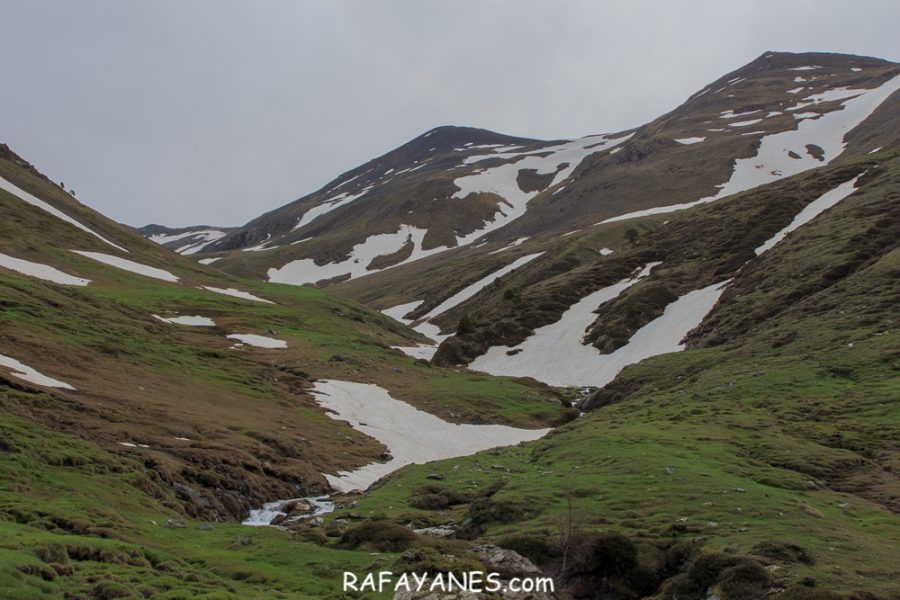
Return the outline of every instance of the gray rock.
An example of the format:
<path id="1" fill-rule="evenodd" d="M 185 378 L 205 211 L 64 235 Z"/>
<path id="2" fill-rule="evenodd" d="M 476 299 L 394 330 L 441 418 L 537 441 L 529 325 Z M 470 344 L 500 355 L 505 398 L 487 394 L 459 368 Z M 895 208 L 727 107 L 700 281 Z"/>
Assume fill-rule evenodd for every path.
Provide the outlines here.
<path id="1" fill-rule="evenodd" d="M 455 536 L 456 532 L 452 527 L 444 525 L 446 526 L 429 527 L 417 529 L 413 529 L 416 534 L 432 537 L 440 538 L 451 537 Z"/>
<path id="2" fill-rule="evenodd" d="M 168 519 L 165 525 L 166 528 L 176 529 L 177 528 L 186 528 L 186 524 L 182 521 L 178 520 Z"/>
<path id="3" fill-rule="evenodd" d="M 489 572 L 496 572 L 503 578 L 539 576 L 542 572 L 529 559 L 512 550 L 501 548 L 497 546 L 484 544 L 474 544 L 469 547 L 469 551 L 478 556 Z"/>

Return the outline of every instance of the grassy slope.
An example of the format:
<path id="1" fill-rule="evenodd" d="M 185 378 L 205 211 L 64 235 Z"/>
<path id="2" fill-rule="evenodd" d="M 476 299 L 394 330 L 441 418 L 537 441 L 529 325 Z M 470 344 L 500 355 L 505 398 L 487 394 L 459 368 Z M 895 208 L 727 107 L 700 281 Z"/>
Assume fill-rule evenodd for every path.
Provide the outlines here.
<path id="1" fill-rule="evenodd" d="M 184 528 L 168 527 L 169 519 L 179 523 L 182 516 L 152 496 L 169 492 L 142 472 L 140 460 L 101 449 L 96 444 L 55 432 L 29 421 L 4 414 L 0 422 L 0 441 L 5 449 L 0 455 L 0 528 L 0 594 L 10 598 L 60 598 L 63 592 L 84 597 L 135 597 L 180 598 L 197 595 L 213 598 L 336 598 L 343 569 L 363 570 L 379 558 L 367 554 L 325 549 L 293 540 L 287 533 L 271 528 L 252 529 L 229 523 L 200 524 L 189 520 Z"/>
<path id="2" fill-rule="evenodd" d="M 0 271 L 0 351 L 76 387 L 78 391 L 42 390 L 2 371 L 0 379 L 0 593 L 9 597 L 58 597 L 62 591 L 116 598 L 115 585 L 173 598 L 194 594 L 246 597 L 326 597 L 339 587 L 338 567 L 360 571 L 376 559 L 367 554 L 317 548 L 278 530 L 251 530 L 226 522 L 198 530 L 197 523 L 230 518 L 265 500 L 325 491 L 323 473 L 364 464 L 377 458 L 384 447 L 323 413 L 305 390 L 315 378 L 337 378 L 382 384 L 398 397 L 458 422 L 497 422 L 536 428 L 557 421 L 564 412 L 556 391 L 535 383 L 425 367 L 388 346 L 416 340 L 418 335 L 373 310 L 318 290 L 240 280 L 176 255 L 82 207 L 8 151 L 0 155 L 0 174 L 132 251 L 126 255 L 10 195 L 0 191 L 0 252 L 45 264 L 93 281 L 89 287 L 58 286 L 5 270 Z M 177 274 L 181 283 L 167 283 L 116 269 L 74 254 L 72 248 L 118 255 Z M 260 333 L 288 341 L 287 350 L 233 349 L 225 333 Z M 159 323 L 150 314 L 208 315 L 217 322 L 212 329 Z M 201 290 L 199 285 L 239 288 L 275 302 L 263 304 Z M 184 530 L 164 527 L 168 518 L 188 521 Z M 188 486 L 202 498 L 189 500 L 175 485 Z M 149 449 L 119 446 L 122 441 L 148 444 Z M 233 540 L 242 535 L 253 536 L 249 546 Z"/>
<path id="3" fill-rule="evenodd" d="M 555 535 L 570 498 L 578 519 L 589 529 L 620 531 L 646 541 L 702 540 L 708 548 L 750 555 L 761 542 L 793 542 L 809 550 L 815 564 L 766 560 L 777 565 L 776 579 L 791 584 L 812 576 L 822 588 L 842 592 L 858 589 L 900 595 L 900 519 L 897 515 L 900 414 L 896 330 L 900 265 L 895 216 L 900 185 L 900 160 L 887 153 L 863 191 L 847 199 L 743 270 L 689 351 L 657 357 L 631 367 L 595 401 L 596 409 L 538 442 L 458 460 L 405 469 L 364 499 L 355 510 L 410 515 L 436 522 L 465 520 L 466 506 L 442 514 L 408 507 L 410 491 L 430 481 L 429 474 L 444 475 L 443 486 L 474 490 L 501 478 L 508 482 L 496 498 L 528 506 L 525 517 L 512 524 L 494 523 L 486 532 L 488 539 L 523 530 Z M 852 265 L 834 274 L 835 265 Z"/>

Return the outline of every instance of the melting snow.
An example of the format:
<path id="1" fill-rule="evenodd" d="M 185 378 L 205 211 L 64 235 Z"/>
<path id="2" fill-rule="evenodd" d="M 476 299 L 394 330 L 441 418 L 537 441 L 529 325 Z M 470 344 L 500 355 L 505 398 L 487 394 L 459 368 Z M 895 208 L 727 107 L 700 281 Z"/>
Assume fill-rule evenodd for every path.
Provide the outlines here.
<path id="1" fill-rule="evenodd" d="M 293 228 L 293 230 L 301 228 L 310 223 L 319 217 L 332 211 L 342 206 L 349 204 L 362 197 L 370 191 L 374 186 L 370 185 L 359 192 L 352 194 L 346 192 L 325 200 L 318 205 L 311 208 L 304 213 L 298 222 Z"/>
<path id="2" fill-rule="evenodd" d="M 34 384 L 46 387 L 54 387 L 72 390 L 77 389 L 67 383 L 55 379 L 45 375 L 13 358 L 0 354 L 0 365 L 11 370 L 11 375 Z"/>
<path id="3" fill-rule="evenodd" d="M 148 239 L 161 245 L 178 240 L 190 238 L 195 238 L 189 244 L 175 249 L 179 254 L 188 255 L 197 253 L 205 246 L 225 236 L 226 232 L 215 229 L 206 229 L 204 230 L 195 230 L 174 234 L 159 234 L 151 236 Z"/>
<path id="4" fill-rule="evenodd" d="M 520 245 L 529 239 L 529 237 L 523 237 L 517 239 L 506 246 L 497 250 L 493 251 L 489 253 L 490 255 L 499 253 L 512 248 Z"/>
<path id="5" fill-rule="evenodd" d="M 530 376 L 551 385 L 566 386 L 605 386 L 625 367 L 650 357 L 683 349 L 682 339 L 701 322 L 716 303 L 726 283 L 721 283 L 690 292 L 667 306 L 664 314 L 637 331 L 627 344 L 610 354 L 602 354 L 592 346 L 581 344 L 585 331 L 596 318 L 594 311 L 598 305 L 614 298 L 638 280 L 633 278 L 605 288 L 586 297 L 571 307 L 557 323 L 540 328 L 524 342 L 513 349 L 506 347 L 493 347 L 470 364 L 470 368 L 497 375 Z M 645 275 L 653 265 L 648 265 L 640 275 Z M 511 350 L 522 350 L 510 356 L 506 353 Z"/>
<path id="6" fill-rule="evenodd" d="M 507 154 L 501 158 L 519 158 L 515 161 L 486 169 L 484 171 L 455 179 L 453 183 L 460 189 L 452 197 L 462 199 L 473 193 L 487 193 L 499 195 L 506 201 L 500 204 L 493 220 L 486 222 L 484 227 L 457 239 L 459 245 L 465 245 L 481 237 L 486 233 L 497 229 L 522 216 L 526 211 L 528 202 L 540 192 L 522 192 L 517 182 L 518 172 L 523 169 L 535 169 L 538 174 L 556 173 L 548 188 L 556 185 L 567 179 L 587 155 L 610 149 L 630 139 L 633 133 L 619 138 L 609 138 L 605 136 L 591 136 L 522 154 Z M 499 157 L 494 154 L 467 157 L 463 163 L 470 164 Z M 569 165 L 558 170 L 563 163 Z"/>
<path id="7" fill-rule="evenodd" d="M 379 311 L 392 318 L 405 324 L 411 323 L 412 321 L 403 317 L 414 310 L 423 303 L 423 300 L 419 300 L 395 306 Z"/>
<path id="8" fill-rule="evenodd" d="M 266 237 L 263 241 L 258 244 L 254 246 L 248 247 L 242 249 L 243 252 L 255 252 L 267 250 L 279 247 L 277 246 L 267 247 L 267 245 L 270 241 L 272 237 L 272 233 L 268 233 Z"/>
<path id="9" fill-rule="evenodd" d="M 761 118 L 757 119 L 753 119 L 749 120 L 729 123 L 729 127 L 742 127 L 751 125 L 756 124 L 762 121 L 764 119 Z"/>
<path id="10" fill-rule="evenodd" d="M 211 318 L 200 316 L 187 316 L 165 317 L 153 314 L 153 317 L 159 320 L 167 323 L 191 326 L 210 327 L 215 326 L 215 322 Z"/>
<path id="11" fill-rule="evenodd" d="M 770 249 L 787 236 L 787 234 L 807 223 L 826 210 L 832 207 L 855 191 L 857 181 L 863 175 L 860 175 L 827 192 L 803 208 L 794 218 L 792 222 L 755 250 L 755 254 L 759 255 Z"/>
<path id="12" fill-rule="evenodd" d="M 801 92 L 805 89 L 806 89 L 805 86 L 801 86 L 790 90 L 787 90 L 787 93 L 792 94 L 797 94 Z"/>
<path id="13" fill-rule="evenodd" d="M 761 111 L 760 109 L 736 113 L 732 110 L 728 110 L 720 112 L 720 119 L 729 119 L 754 114 Z"/>
<path id="14" fill-rule="evenodd" d="M 219 260 L 224 257 L 213 257 L 211 258 L 206 258 L 198 260 L 199 263 L 204 265 L 208 265 L 213 263 Z"/>
<path id="15" fill-rule="evenodd" d="M 273 338 L 254 334 L 230 334 L 225 337 L 236 340 L 242 343 L 257 347 L 268 348 L 287 348 L 287 342 Z"/>
<path id="16" fill-rule="evenodd" d="M 51 266 L 33 262 L 13 257 L 0 253 L 0 266 L 31 277 L 35 277 L 43 280 L 66 285 L 85 286 L 89 284 L 90 280 L 69 275 Z"/>
<path id="17" fill-rule="evenodd" d="M 549 429 L 527 430 L 498 425 L 464 425 L 452 424 L 390 396 L 386 390 L 375 385 L 330 380 L 316 381 L 314 392 L 316 400 L 334 419 L 347 421 L 353 428 L 382 442 L 393 457 L 387 463 L 372 463 L 356 470 L 325 476 L 333 488 L 342 491 L 367 488 L 377 480 L 407 464 L 422 464 L 432 461 L 464 456 L 495 447 L 512 445 L 541 438 L 548 433 Z"/>
<path id="18" fill-rule="evenodd" d="M 474 296 L 485 287 L 502 276 L 526 264 L 544 253 L 538 253 L 521 257 L 512 263 L 492 273 L 463 289 L 441 303 L 420 319 L 418 324 L 413 326 L 415 330 L 432 340 L 432 344 L 421 344 L 414 346 L 393 346 L 412 358 L 431 360 L 441 342 L 448 338 L 450 334 L 442 335 L 439 327 L 428 321 L 434 317 L 444 313 Z M 424 301 L 416 301 L 383 310 L 382 312 L 409 325 L 414 322 L 403 318 L 407 314 L 420 305 Z"/>
<path id="19" fill-rule="evenodd" d="M 675 141 L 681 144 L 685 145 L 689 145 L 699 143 L 705 141 L 706 137 L 689 137 L 687 138 L 676 138 Z"/>
<path id="20" fill-rule="evenodd" d="M 506 266 L 488 275 L 468 286 L 442 302 L 422 318 L 428 320 L 446 312 L 474 296 L 483 289 L 490 284 L 501 277 L 524 265 L 538 257 L 544 253 L 538 253 L 523 256 Z"/>
<path id="21" fill-rule="evenodd" d="M 815 102 L 845 99 L 840 109 L 830 111 L 815 119 L 804 119 L 797 122 L 797 129 L 784 131 L 762 137 L 756 157 L 736 159 L 731 178 L 719 190 L 717 194 L 691 202 L 642 210 L 606 219 L 600 223 L 607 223 L 655 214 L 669 213 L 723 198 L 742 191 L 814 168 L 821 166 L 823 162 L 809 155 L 804 147 L 808 144 L 816 144 L 824 150 L 824 163 L 832 161 L 843 152 L 846 146 L 844 136 L 861 123 L 885 100 L 900 87 L 900 74 L 877 88 L 849 90 L 845 88 L 838 88 L 808 97 Z M 802 158 L 794 159 L 787 154 L 792 150 Z"/>
<path id="22" fill-rule="evenodd" d="M 206 286 L 200 286 L 204 289 L 208 291 L 238 298 L 260 302 L 274 304 L 274 302 L 256 296 L 247 292 L 246 292 L 232 288 L 225 289 L 221 288 Z"/>
<path id="23" fill-rule="evenodd" d="M 128 252 L 126 249 L 108 240 L 89 228 L 85 226 L 78 221 L 49 204 L 41 200 L 10 182 L 4 178 L 0 176 L 0 188 L 16 196 L 27 203 L 40 209 L 92 235 L 109 245 L 124 252 Z"/>
<path id="24" fill-rule="evenodd" d="M 447 250 L 446 246 L 423 250 L 422 246 L 427 230 L 408 225 L 401 225 L 396 233 L 378 234 L 371 236 L 361 243 L 354 246 L 349 257 L 343 261 L 317 265 L 313 259 L 303 259 L 291 261 L 279 268 L 269 268 L 268 273 L 268 281 L 298 285 L 315 283 L 319 281 L 348 275 L 352 279 L 418 260 L 427 256 Z M 384 269 L 368 269 L 370 263 L 377 257 L 391 255 L 402 249 L 409 242 L 413 242 L 413 250 L 411 255 L 401 262 Z"/>
<path id="25" fill-rule="evenodd" d="M 126 259 L 98 252 L 72 250 L 77 254 L 114 267 L 140 275 L 170 282 L 178 282 L 179 278 L 173 274 L 165 270 L 145 265 Z"/>

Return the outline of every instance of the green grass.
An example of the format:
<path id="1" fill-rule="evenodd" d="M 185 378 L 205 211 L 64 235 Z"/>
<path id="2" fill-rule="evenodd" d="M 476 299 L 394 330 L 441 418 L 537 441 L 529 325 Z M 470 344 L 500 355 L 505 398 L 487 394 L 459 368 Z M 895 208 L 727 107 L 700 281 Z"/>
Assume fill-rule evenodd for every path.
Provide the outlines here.
<path id="1" fill-rule="evenodd" d="M 812 577 L 820 588 L 845 593 L 860 589 L 892 598 L 900 591 L 900 520 L 898 512 L 900 453 L 900 388 L 897 333 L 897 278 L 900 273 L 900 249 L 896 249 L 896 195 L 900 166 L 896 160 L 868 175 L 879 178 L 742 269 L 693 342 L 694 349 L 651 359 L 630 367 L 591 400 L 592 411 L 539 441 L 459 459 L 405 468 L 359 502 L 355 511 L 435 524 L 465 522 L 470 506 L 457 506 L 439 513 L 409 506 L 411 491 L 442 476 L 441 485 L 473 493 L 500 479 L 506 481 L 495 501 L 526 509 L 513 523 L 491 522 L 483 535 L 494 541 L 512 533 L 532 532 L 551 540 L 571 514 L 585 530 L 621 532 L 641 542 L 661 547 L 678 541 L 698 541 L 707 549 L 755 557 L 773 566 L 775 581 L 790 586 Z M 772 560 L 753 553 L 764 542 L 789 542 L 804 547 L 815 559 L 813 564 Z M 836 275 L 833 268 L 845 264 L 852 265 Z"/>
<path id="2" fill-rule="evenodd" d="M 365 571 L 380 558 L 364 553 L 344 551 L 304 543 L 285 532 L 269 528 L 250 528 L 231 523 L 208 523 L 186 520 L 186 528 L 168 528 L 167 521 L 185 519 L 175 509 L 172 494 L 159 482 L 140 474 L 139 463 L 80 439 L 57 433 L 4 412 L 0 421 L 0 442 L 10 451 L 0 454 L 0 545 L 0 598 L 58 598 L 64 592 L 83 595 L 100 594 L 99 590 L 125 589 L 130 597 L 178 598 L 194 595 L 227 598 L 339 598 L 342 570 Z M 395 558 L 385 554 L 382 563 Z"/>

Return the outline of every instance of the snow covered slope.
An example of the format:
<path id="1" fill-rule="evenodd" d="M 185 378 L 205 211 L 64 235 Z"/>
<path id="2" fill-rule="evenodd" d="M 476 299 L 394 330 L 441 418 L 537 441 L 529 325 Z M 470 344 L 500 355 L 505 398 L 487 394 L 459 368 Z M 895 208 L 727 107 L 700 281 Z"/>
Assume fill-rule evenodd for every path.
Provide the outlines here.
<path id="1" fill-rule="evenodd" d="M 201 226 L 182 228 L 170 228 L 160 225 L 152 224 L 137 229 L 140 234 L 157 243 L 184 255 L 190 255 L 198 252 L 211 243 L 225 236 L 232 228 Z"/>
<path id="2" fill-rule="evenodd" d="M 601 223 L 669 212 L 713 200 L 900 141 L 900 133 L 890 126 L 900 84 L 900 66 L 880 59 L 821 53 L 794 54 L 770 52 L 713 82 L 671 112 L 635 129 L 565 141 L 544 141 L 511 137 L 467 127 L 439 127 L 341 176 L 319 190 L 200 246 L 173 237 L 168 244 L 183 244 L 182 251 L 201 253 L 222 270 L 283 283 L 333 285 L 368 276 L 380 281 L 386 272 L 423 260 L 433 265 L 464 250 L 481 248 L 487 254 Z"/>

